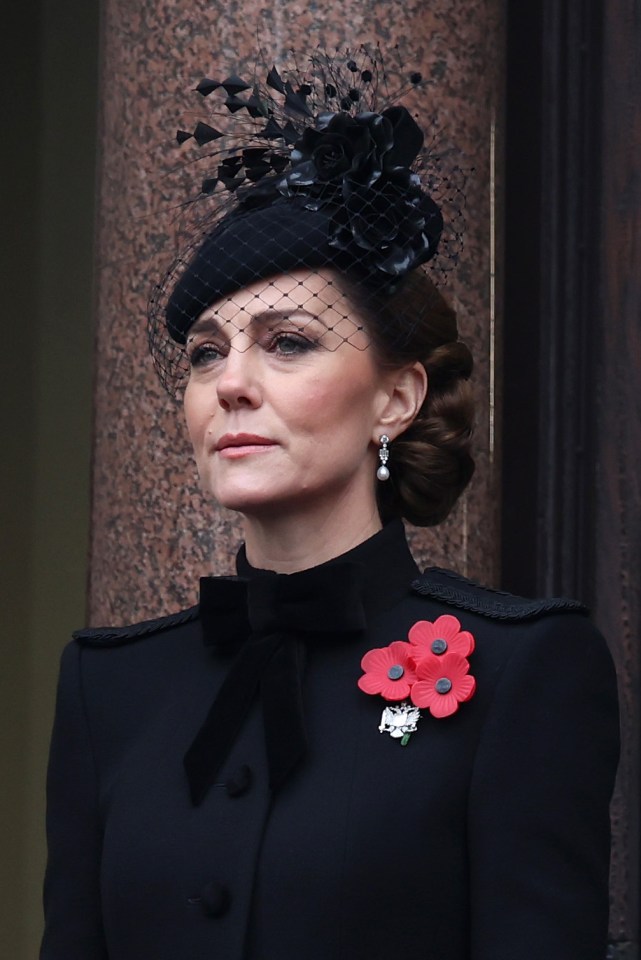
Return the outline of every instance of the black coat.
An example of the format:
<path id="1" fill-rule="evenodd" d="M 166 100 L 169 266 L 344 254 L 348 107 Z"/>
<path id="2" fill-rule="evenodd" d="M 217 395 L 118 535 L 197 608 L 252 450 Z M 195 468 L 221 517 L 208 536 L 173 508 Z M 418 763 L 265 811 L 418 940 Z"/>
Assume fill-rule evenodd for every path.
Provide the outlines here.
<path id="1" fill-rule="evenodd" d="M 256 699 L 215 782 L 199 806 L 193 805 L 182 761 L 233 662 L 233 654 L 205 646 L 199 608 L 137 627 L 80 632 L 63 656 L 48 782 L 49 859 L 45 889 L 46 928 L 41 960 L 462 960 L 604 960 L 608 913 L 609 805 L 618 754 L 616 682 L 606 645 L 577 604 L 570 601 L 529 601 L 490 591 L 441 570 L 418 576 L 398 524 L 393 524 L 346 556 L 366 569 L 364 596 L 368 630 L 340 643 L 331 638 L 307 643 L 303 696 L 309 751 L 277 793 L 269 790 L 262 715 Z M 407 746 L 377 731 L 384 702 L 357 689 L 363 652 L 406 637 L 411 624 L 453 613 L 477 641 L 470 662 L 477 693 L 453 715 L 439 720 L 425 713 Z"/>

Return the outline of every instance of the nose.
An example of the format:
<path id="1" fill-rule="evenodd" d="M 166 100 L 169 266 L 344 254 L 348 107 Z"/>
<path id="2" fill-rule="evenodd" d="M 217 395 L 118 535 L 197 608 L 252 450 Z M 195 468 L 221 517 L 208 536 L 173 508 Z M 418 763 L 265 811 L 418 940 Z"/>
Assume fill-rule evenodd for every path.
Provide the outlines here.
<path id="1" fill-rule="evenodd" d="M 255 344 L 251 344 L 243 348 L 237 348 L 232 345 L 228 354 L 225 358 L 216 383 L 218 399 L 221 407 L 226 410 L 230 410 L 245 407 L 256 407 L 260 405 L 262 396 L 260 386 L 258 351 Z"/>

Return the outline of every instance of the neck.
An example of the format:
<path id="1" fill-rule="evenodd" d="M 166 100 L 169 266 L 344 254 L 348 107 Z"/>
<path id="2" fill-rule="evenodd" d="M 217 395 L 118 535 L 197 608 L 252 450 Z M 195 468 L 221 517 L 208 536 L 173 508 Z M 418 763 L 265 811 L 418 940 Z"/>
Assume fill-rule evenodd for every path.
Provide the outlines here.
<path id="1" fill-rule="evenodd" d="M 250 564 L 256 568 L 272 570 L 278 573 L 292 573 L 311 568 L 343 554 L 372 536 L 381 529 L 382 525 L 375 502 L 364 505 L 359 511 L 342 511 L 335 501 L 325 510 L 320 504 L 316 510 L 310 513 L 269 517 L 245 516 L 245 545 L 247 558 Z"/>

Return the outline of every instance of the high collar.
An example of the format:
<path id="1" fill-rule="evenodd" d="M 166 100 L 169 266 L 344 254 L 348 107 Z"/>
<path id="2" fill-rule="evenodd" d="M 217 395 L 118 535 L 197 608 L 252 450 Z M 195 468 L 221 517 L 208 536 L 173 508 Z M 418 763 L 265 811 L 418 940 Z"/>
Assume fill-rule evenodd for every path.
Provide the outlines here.
<path id="1" fill-rule="evenodd" d="M 347 552 L 309 569 L 318 570 L 340 563 L 351 563 L 359 567 L 363 605 L 368 619 L 391 606 L 408 593 L 411 584 L 420 573 L 408 547 L 403 524 L 400 520 L 392 520 L 372 536 Z M 296 578 L 297 574 L 278 574 L 272 571 L 254 567 L 248 562 L 244 543 L 237 553 L 236 564 L 238 576 L 250 580 L 258 577 L 269 576 Z"/>

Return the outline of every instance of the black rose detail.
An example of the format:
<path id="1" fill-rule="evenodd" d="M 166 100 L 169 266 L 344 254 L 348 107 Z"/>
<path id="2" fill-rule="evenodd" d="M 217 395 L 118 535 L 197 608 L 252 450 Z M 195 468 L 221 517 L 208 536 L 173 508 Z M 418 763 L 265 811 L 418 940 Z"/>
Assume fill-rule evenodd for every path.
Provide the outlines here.
<path id="1" fill-rule="evenodd" d="M 327 134 L 312 152 L 312 160 L 320 179 L 329 180 L 349 170 L 351 166 L 351 160 L 349 144 L 344 138 L 338 135 Z"/>
<path id="2" fill-rule="evenodd" d="M 345 182 L 344 203 L 335 212 L 332 220 L 330 244 L 336 249 L 347 252 L 355 259 L 390 277 L 400 277 L 419 264 L 427 261 L 435 255 L 443 227 L 443 220 L 437 205 L 414 184 L 404 190 L 390 180 L 371 189 L 351 179 Z"/>
<path id="3" fill-rule="evenodd" d="M 302 173 L 305 181 L 316 178 L 324 182 L 335 180 L 349 172 L 359 170 L 373 155 L 380 160 L 382 154 L 392 146 L 392 127 L 381 115 L 363 114 L 353 117 L 345 113 L 322 115 L 318 118 L 316 128 L 306 128 L 291 154 L 292 170 L 289 178 L 300 184 L 301 178 L 291 176 L 297 172 Z M 383 136 L 378 128 L 384 123 L 388 128 Z"/>

